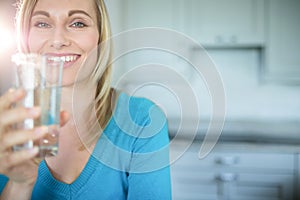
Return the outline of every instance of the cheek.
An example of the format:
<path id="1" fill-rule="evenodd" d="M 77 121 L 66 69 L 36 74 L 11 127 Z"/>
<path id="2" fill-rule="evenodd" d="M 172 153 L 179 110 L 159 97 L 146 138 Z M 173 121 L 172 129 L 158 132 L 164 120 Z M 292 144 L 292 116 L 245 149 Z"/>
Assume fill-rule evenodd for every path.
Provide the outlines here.
<path id="1" fill-rule="evenodd" d="M 98 53 L 97 55 L 98 45 L 98 35 L 92 34 L 87 37 L 87 36 L 77 40 L 78 43 L 77 43 L 84 52 L 84 63 L 82 63 L 82 68 L 89 69 L 89 71 L 93 70 L 98 59 Z"/>
<path id="2" fill-rule="evenodd" d="M 80 46 L 82 50 L 89 54 L 91 52 L 95 50 L 96 48 L 97 50 L 98 44 L 98 38 L 99 38 L 98 34 L 88 34 L 84 35 L 84 37 L 79 37 L 75 40 L 78 45 L 79 46 Z"/>
<path id="3" fill-rule="evenodd" d="M 42 48 L 46 41 L 46 37 L 45 36 L 40 34 L 36 34 L 35 32 L 30 32 L 28 38 L 28 43 L 29 51 L 33 53 L 38 53 L 41 48 Z"/>
<path id="4" fill-rule="evenodd" d="M 94 70 L 98 59 L 98 39 L 97 35 L 89 34 L 86 35 L 81 37 L 77 37 L 77 39 L 73 41 L 76 43 L 77 48 L 81 48 L 82 55 L 81 62 L 77 65 L 72 68 L 67 69 L 64 73 L 64 81 L 71 84 L 73 83 L 80 82 L 85 79 L 89 77 Z"/>

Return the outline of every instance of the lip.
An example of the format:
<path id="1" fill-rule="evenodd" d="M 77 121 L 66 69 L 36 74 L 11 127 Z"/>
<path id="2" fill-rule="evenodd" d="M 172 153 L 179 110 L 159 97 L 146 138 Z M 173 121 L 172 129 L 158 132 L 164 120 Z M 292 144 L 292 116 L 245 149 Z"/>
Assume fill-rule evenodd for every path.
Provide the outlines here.
<path id="1" fill-rule="evenodd" d="M 59 54 L 55 53 L 46 53 L 48 54 L 44 54 L 51 57 L 61 58 L 60 59 L 64 61 L 64 68 L 68 68 L 72 66 L 72 65 L 78 61 L 81 56 L 80 54 L 68 53 Z"/>

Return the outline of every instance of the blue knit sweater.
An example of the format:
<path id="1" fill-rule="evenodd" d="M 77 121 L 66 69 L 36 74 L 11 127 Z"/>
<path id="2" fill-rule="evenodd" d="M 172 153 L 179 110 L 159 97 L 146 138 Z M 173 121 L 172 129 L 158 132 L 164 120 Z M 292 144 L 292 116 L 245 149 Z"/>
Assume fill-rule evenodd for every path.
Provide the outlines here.
<path id="1" fill-rule="evenodd" d="M 78 178 L 71 184 L 67 184 L 57 181 L 51 174 L 44 160 L 39 166 L 38 177 L 32 195 L 32 199 L 54 200 L 64 200 L 68 199 L 83 200 L 136 200 L 142 200 L 146 199 L 157 200 L 166 200 L 171 199 L 171 190 L 169 160 L 169 142 L 166 118 L 159 108 L 150 101 L 143 98 L 130 97 L 123 93 L 121 93 L 113 116 L 103 133 L 99 139 L 97 144 L 85 167 Z M 5 176 L 0 175 L 0 194 L 8 181 Z"/>

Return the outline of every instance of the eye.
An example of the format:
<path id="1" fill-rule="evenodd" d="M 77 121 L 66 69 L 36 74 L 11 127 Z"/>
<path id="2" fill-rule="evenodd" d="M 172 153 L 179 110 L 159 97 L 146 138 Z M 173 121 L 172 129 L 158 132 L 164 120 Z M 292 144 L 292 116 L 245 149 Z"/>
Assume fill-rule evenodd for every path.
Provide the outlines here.
<path id="1" fill-rule="evenodd" d="M 81 22 L 75 22 L 71 24 L 71 27 L 79 28 L 83 28 L 87 26 L 85 23 Z"/>
<path id="2" fill-rule="evenodd" d="M 50 26 L 50 25 L 44 22 L 37 22 L 33 25 L 36 27 L 41 28 L 49 28 Z"/>

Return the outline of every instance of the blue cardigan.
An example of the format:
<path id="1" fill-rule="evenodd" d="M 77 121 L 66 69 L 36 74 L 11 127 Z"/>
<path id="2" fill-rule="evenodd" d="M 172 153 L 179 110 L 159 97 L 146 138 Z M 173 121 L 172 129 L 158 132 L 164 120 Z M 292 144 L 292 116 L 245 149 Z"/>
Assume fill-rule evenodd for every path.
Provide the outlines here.
<path id="1" fill-rule="evenodd" d="M 85 167 L 77 179 L 72 184 L 67 184 L 57 181 L 51 174 L 44 160 L 39 167 L 37 180 L 32 195 L 32 199 L 55 200 L 75 199 L 76 200 L 94 200 L 98 199 L 109 200 L 142 200 L 146 199 L 157 200 L 166 200 L 171 199 L 171 187 L 169 161 L 169 143 L 167 123 L 165 116 L 159 108 L 152 102 L 144 98 L 130 97 L 121 92 L 117 104 L 114 114 L 97 143 L 96 146 Z M 0 193 L 1 193 L 7 181 L 6 176 L 0 175 Z"/>

